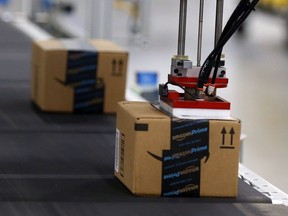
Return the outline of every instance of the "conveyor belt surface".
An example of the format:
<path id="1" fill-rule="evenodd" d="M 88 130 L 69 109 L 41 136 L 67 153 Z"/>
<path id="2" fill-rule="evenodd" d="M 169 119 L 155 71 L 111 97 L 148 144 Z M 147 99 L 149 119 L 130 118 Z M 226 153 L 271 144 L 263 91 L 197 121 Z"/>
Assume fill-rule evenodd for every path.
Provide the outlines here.
<path id="1" fill-rule="evenodd" d="M 247 184 L 240 180 L 239 187 L 239 194 L 236 199 L 196 198 L 179 198 L 175 199 L 171 198 L 148 198 L 134 197 L 127 190 L 113 175 L 114 147 L 114 135 L 102 133 L 65 133 L 45 132 L 37 133 L 33 132 L 1 133 L 0 155 L 0 200 L 29 201 L 92 201 L 104 201 L 115 202 L 113 201 L 130 202 L 206 202 L 247 203 L 269 203 L 270 200 Z"/>
<path id="2" fill-rule="evenodd" d="M 52 216 L 72 216 L 113 215 L 138 216 L 146 215 L 155 215 L 160 216 L 175 215 L 192 216 L 190 215 L 212 216 L 224 216 L 222 215 L 244 216 L 248 215 L 255 216 L 287 216 L 287 208 L 283 206 L 263 204 L 229 204 L 221 203 L 223 204 L 191 203 L 173 203 L 169 204 L 165 203 L 132 203 L 122 203 L 120 202 L 111 204 L 106 202 L 93 203 L 86 202 L 80 203 L 50 202 L 19 202 L 11 204 L 6 202 L 4 203 L 0 203 L 0 215 L 31 216 L 31 215 Z"/>
<path id="3" fill-rule="evenodd" d="M 29 81 L 22 80 L 6 81 L 1 81 L 0 77 L 0 99 L 1 103 L 0 112 L 0 131 L 10 132 L 14 131 L 21 132 L 70 132 L 84 132 L 82 133 L 97 132 L 114 133 L 115 129 L 115 115 L 85 114 L 72 115 L 66 114 L 55 114 L 41 112 L 36 106 L 32 104 L 30 97 L 30 85 Z M 0 64 L 1 66 L 1 59 Z"/>
<path id="4" fill-rule="evenodd" d="M 6 49 L 0 49 L 0 215 L 42 215 L 67 215 L 71 216 L 78 215 L 84 216 L 97 215 L 184 215 L 260 215 L 287 215 L 287 207 L 271 205 L 271 200 L 239 179 L 239 196 L 234 199 L 220 198 L 167 198 L 135 197 L 113 176 L 115 115 L 83 115 L 49 114 L 40 111 L 30 102 L 30 82 L 31 40 L 6 23 L 0 23 L 0 45 Z"/>

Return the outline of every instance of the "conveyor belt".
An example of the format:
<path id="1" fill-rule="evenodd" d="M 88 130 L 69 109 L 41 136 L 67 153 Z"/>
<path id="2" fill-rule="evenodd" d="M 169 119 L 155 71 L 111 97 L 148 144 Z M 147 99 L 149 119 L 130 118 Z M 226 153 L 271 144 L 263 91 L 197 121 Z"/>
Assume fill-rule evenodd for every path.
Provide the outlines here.
<path id="1" fill-rule="evenodd" d="M 269 203 L 270 200 L 255 190 L 247 184 L 240 180 L 239 187 L 239 196 L 235 199 L 225 199 L 205 198 L 200 199 L 176 198 L 178 199 L 164 198 L 159 199 L 135 197 L 128 192 L 113 175 L 114 147 L 114 135 L 102 133 L 56 133 L 52 132 L 40 133 L 29 132 L 21 133 L 0 133 L 1 137 L 0 152 L 0 200 L 11 201 L 51 201 L 55 202 L 60 201 L 105 201 L 112 202 L 116 201 L 127 202 L 186 202 L 218 202 L 241 203 Z"/>
<path id="2" fill-rule="evenodd" d="M 110 115 L 80 114 L 76 115 L 62 114 L 55 114 L 41 112 L 30 100 L 30 85 L 29 81 L 22 80 L 4 81 L 0 81 L 0 99 L 1 103 L 0 112 L 0 130 L 3 132 L 10 132 L 14 131 L 23 132 L 71 132 L 81 132 L 85 133 L 92 132 L 105 132 L 114 133 L 115 121 L 115 115 Z M 1 59 L 0 64 L 1 66 Z"/>
<path id="3" fill-rule="evenodd" d="M 30 54 L 31 40 L 7 24 L 0 22 L 0 44 L 1 48 L 0 53 L 0 215 L 39 215 L 43 216 L 50 215 L 67 215 L 71 216 L 78 215 L 86 216 L 95 215 L 180 215 L 255 215 L 287 215 L 287 207 L 271 205 L 271 200 L 240 180 L 239 185 L 239 196 L 234 199 L 220 198 L 166 198 L 134 197 L 113 175 L 115 115 L 83 115 L 47 114 L 38 110 L 30 101 Z"/>
<path id="4" fill-rule="evenodd" d="M 219 216 L 227 215 L 240 216 L 250 215 L 253 216 L 287 216 L 287 208 L 283 206 L 260 204 L 225 204 L 189 203 L 183 203 L 179 202 L 171 204 L 163 203 L 132 203 L 123 203 L 119 202 L 111 204 L 106 202 L 92 203 L 87 202 L 81 203 L 49 202 L 23 202 L 13 203 L 13 204 L 5 202 L 6 203 L 0 203 L 0 215 L 31 216 L 31 215 L 52 216 L 72 216 L 119 215 L 131 216 L 154 215 L 160 216 L 175 215 L 181 215 L 186 216 L 190 215 L 212 216 L 210 215 Z"/>

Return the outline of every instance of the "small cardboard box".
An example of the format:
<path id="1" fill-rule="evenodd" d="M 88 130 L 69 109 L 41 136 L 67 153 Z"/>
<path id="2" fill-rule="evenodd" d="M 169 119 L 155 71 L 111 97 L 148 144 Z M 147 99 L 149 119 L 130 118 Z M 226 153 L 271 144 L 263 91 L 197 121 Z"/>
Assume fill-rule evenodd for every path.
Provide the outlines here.
<path id="1" fill-rule="evenodd" d="M 118 101 L 122 101 L 125 97 L 126 77 L 128 53 L 112 42 L 107 40 L 96 40 L 86 41 L 74 39 L 66 40 L 54 40 L 36 41 L 33 43 L 32 62 L 32 99 L 43 111 L 58 112 L 94 112 L 115 113 Z"/>
<path id="2" fill-rule="evenodd" d="M 117 122 L 115 148 L 115 167 L 114 174 L 133 194 L 145 196 L 192 196 L 197 197 L 201 196 L 218 197 L 233 197 L 237 196 L 238 184 L 238 169 L 240 134 L 240 122 L 237 120 L 199 120 L 177 119 L 161 112 L 149 103 L 141 102 L 119 102 L 117 112 Z"/>

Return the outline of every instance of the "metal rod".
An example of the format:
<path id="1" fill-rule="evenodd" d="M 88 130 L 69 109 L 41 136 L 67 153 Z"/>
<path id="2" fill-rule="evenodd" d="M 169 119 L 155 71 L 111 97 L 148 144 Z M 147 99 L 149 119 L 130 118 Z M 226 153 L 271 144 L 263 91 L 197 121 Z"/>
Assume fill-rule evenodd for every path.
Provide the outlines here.
<path id="1" fill-rule="evenodd" d="M 187 9 L 187 0 L 180 0 L 180 7 L 179 20 L 179 24 L 178 41 L 178 50 L 177 55 L 180 56 L 184 56 L 185 54 L 185 47 L 186 31 L 186 27 Z"/>
<path id="2" fill-rule="evenodd" d="M 223 18 L 223 12 L 224 4 L 224 0 L 217 0 L 216 7 L 216 14 L 215 31 L 215 43 L 214 45 L 216 46 L 220 38 L 222 32 Z"/>
<path id="3" fill-rule="evenodd" d="M 204 7 L 204 0 L 200 0 L 199 18 L 198 35 L 198 40 L 197 57 L 197 66 L 201 66 L 201 61 L 202 49 L 202 45 L 203 29 L 203 23 Z"/>

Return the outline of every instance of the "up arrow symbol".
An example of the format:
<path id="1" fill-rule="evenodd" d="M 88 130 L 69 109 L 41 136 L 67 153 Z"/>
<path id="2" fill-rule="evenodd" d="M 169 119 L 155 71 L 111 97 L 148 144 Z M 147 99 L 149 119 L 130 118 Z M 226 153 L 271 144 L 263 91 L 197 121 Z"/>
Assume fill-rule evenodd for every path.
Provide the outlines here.
<path id="1" fill-rule="evenodd" d="M 225 145 L 225 136 L 227 133 L 226 129 L 225 128 L 224 126 L 221 132 L 222 136 L 222 145 Z"/>
<path id="2" fill-rule="evenodd" d="M 117 61 L 114 59 L 113 58 L 112 65 L 112 74 L 115 74 L 116 72 Z"/>
<path id="3" fill-rule="evenodd" d="M 123 61 L 121 60 L 119 60 L 119 74 L 121 75 L 122 74 L 123 66 Z"/>
<path id="4" fill-rule="evenodd" d="M 235 134 L 234 128 L 232 127 L 229 133 L 231 136 L 231 140 L 230 145 L 233 145 L 233 137 Z"/>

